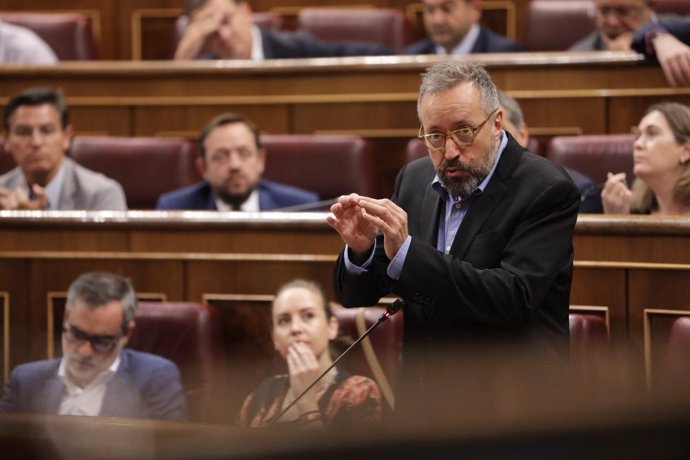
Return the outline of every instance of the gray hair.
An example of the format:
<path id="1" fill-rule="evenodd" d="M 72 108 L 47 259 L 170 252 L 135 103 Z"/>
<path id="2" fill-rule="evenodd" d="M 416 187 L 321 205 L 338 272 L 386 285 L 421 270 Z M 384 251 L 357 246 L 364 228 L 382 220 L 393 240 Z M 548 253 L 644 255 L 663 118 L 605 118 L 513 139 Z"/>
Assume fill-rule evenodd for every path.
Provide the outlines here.
<path id="1" fill-rule="evenodd" d="M 468 82 L 474 83 L 478 88 L 480 93 L 482 108 L 487 116 L 499 108 L 499 103 L 497 89 L 491 77 L 482 64 L 452 59 L 449 59 L 436 64 L 422 74 L 422 81 L 420 86 L 417 107 L 418 115 L 421 121 L 420 111 L 421 101 L 427 93 L 434 93 L 450 89 L 461 83 Z"/>
<path id="2" fill-rule="evenodd" d="M 135 292 L 131 282 L 127 279 L 115 274 L 107 272 L 86 272 L 81 275 L 70 285 L 67 296 L 66 309 L 68 312 L 74 306 L 77 301 L 81 301 L 91 308 L 98 308 L 103 306 L 112 301 L 121 301 L 123 310 L 122 332 L 126 331 L 129 324 L 133 319 L 138 308 L 138 304 Z"/>
<path id="3" fill-rule="evenodd" d="M 512 97 L 500 89 L 498 92 L 498 96 L 500 104 L 505 110 L 506 116 L 516 129 L 519 129 L 520 125 L 524 122 L 524 116 L 520 106 L 516 100 Z"/>

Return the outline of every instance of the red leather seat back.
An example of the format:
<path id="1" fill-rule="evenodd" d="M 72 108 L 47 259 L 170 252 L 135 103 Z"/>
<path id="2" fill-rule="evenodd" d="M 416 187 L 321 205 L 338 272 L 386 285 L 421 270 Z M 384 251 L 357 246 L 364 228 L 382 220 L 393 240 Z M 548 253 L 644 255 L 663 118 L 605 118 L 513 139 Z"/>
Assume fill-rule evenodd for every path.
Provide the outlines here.
<path id="1" fill-rule="evenodd" d="M 174 362 L 179 368 L 188 403 L 190 419 L 198 421 L 208 421 L 216 403 L 217 390 L 222 390 L 222 355 L 223 349 L 218 312 L 215 307 L 188 302 L 139 302 L 139 309 L 135 317 L 136 325 L 128 344 L 130 348 L 162 356 Z"/>
<path id="2" fill-rule="evenodd" d="M 22 12 L 1 12 L 0 20 L 30 29 L 40 37 L 53 49 L 59 60 L 94 60 L 98 58 L 98 52 L 93 30 L 92 19 L 88 16 L 76 13 L 44 13 Z"/>
<path id="3" fill-rule="evenodd" d="M 196 149 L 193 142 L 179 138 L 94 136 L 78 136 L 73 139 L 70 155 L 74 160 L 89 169 L 100 172 L 120 183 L 124 189 L 129 209 L 153 209 L 160 194 L 199 181 L 201 178 L 195 167 Z"/>
<path id="4" fill-rule="evenodd" d="M 267 135 L 262 137 L 262 144 L 267 153 L 264 178 L 300 187 L 318 194 L 321 199 L 329 199 L 353 192 L 368 196 L 377 196 L 377 189 L 374 177 L 374 164 L 372 148 L 368 141 L 358 136 L 342 135 Z"/>
<path id="5" fill-rule="evenodd" d="M 655 12 L 660 13 L 674 13 L 680 15 L 690 15 L 690 3 L 686 0 L 655 0 L 655 4 L 654 8 Z"/>
<path id="6" fill-rule="evenodd" d="M 681 316 L 674 321 L 670 331 L 666 353 L 663 365 L 663 382 L 667 384 L 675 384 L 679 386 L 687 386 L 690 379 L 690 316 Z"/>
<path id="7" fill-rule="evenodd" d="M 630 134 L 613 134 L 607 135 L 559 136 L 552 138 L 545 156 L 556 163 L 576 170 L 591 178 L 596 183 L 603 183 L 607 180 L 607 172 L 626 172 L 629 184 L 633 179 L 633 160 L 632 156 L 634 136 Z"/>
<path id="8" fill-rule="evenodd" d="M 603 317 L 591 314 L 569 313 L 570 342 L 570 367 L 579 378 L 591 382 L 603 376 L 607 369 L 606 367 L 609 349 L 609 340 L 607 324 Z"/>
<path id="9" fill-rule="evenodd" d="M 529 51 L 551 51 L 566 50 L 573 44 L 595 30 L 595 24 L 593 16 L 594 6 L 592 0 L 533 0 L 529 2 L 527 17 L 525 44 Z"/>
<path id="10" fill-rule="evenodd" d="M 298 28 L 308 31 L 320 39 L 328 41 L 354 40 L 380 43 L 387 46 L 396 53 L 403 53 L 407 45 L 412 42 L 412 26 L 406 15 L 401 10 L 390 8 L 303 8 L 298 15 Z"/>
<path id="11" fill-rule="evenodd" d="M 4 149 L 4 142 L 0 142 L 0 174 L 4 174 L 4 173 L 9 171 L 17 166 L 15 161 L 12 155 Z"/>

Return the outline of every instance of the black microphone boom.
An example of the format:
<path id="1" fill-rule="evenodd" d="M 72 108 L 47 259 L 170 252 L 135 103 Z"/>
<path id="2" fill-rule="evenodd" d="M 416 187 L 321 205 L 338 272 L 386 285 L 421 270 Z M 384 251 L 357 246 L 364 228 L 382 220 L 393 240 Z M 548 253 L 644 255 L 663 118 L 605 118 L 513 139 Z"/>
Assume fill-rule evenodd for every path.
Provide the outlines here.
<path id="1" fill-rule="evenodd" d="M 377 321 L 370 327 L 333 361 L 331 365 L 324 371 L 301 393 L 287 406 L 267 425 L 270 426 L 275 423 L 324 377 L 349 351 L 363 340 L 380 324 L 384 322 L 400 310 L 404 305 L 404 301 L 401 299 L 396 299 L 393 303 L 389 305 L 384 313 L 380 315 Z"/>

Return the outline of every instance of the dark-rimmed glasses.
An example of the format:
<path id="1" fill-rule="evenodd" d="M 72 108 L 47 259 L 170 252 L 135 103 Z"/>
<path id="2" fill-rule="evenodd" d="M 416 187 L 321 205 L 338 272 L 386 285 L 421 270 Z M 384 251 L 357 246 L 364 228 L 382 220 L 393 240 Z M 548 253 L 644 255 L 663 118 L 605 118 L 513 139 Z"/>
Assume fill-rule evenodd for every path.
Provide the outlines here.
<path id="1" fill-rule="evenodd" d="M 115 335 L 92 335 L 85 332 L 71 324 L 65 323 L 63 326 L 63 335 L 68 341 L 74 344 L 81 344 L 87 341 L 89 342 L 93 350 L 98 353 L 106 353 L 112 351 L 123 336 L 123 334 Z"/>
<path id="2" fill-rule="evenodd" d="M 444 151 L 449 136 L 458 147 L 466 147 L 472 144 L 481 129 L 498 110 L 496 109 L 482 122 L 477 127 L 463 126 L 455 130 L 444 133 L 438 132 L 434 132 L 427 134 L 423 134 L 424 126 L 420 127 L 418 138 L 423 141 L 429 150 L 439 150 Z"/>

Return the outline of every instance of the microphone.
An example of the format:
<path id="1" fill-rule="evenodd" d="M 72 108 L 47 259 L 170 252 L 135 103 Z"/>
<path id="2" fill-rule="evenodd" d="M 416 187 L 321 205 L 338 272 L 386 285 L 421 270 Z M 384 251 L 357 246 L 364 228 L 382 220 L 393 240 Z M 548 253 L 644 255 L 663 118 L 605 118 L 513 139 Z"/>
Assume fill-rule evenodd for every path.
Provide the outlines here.
<path id="1" fill-rule="evenodd" d="M 337 202 L 339 198 L 331 198 L 333 199 L 324 200 L 296 205 L 274 209 L 269 210 L 264 212 L 296 212 L 328 207 Z"/>
<path id="2" fill-rule="evenodd" d="M 393 303 L 389 305 L 384 313 L 380 315 L 376 322 L 370 327 L 333 361 L 331 365 L 324 371 L 301 393 L 276 416 L 267 426 L 273 425 L 324 377 L 349 351 L 363 340 L 377 327 L 400 310 L 404 305 L 404 301 L 401 299 L 396 299 Z"/>

